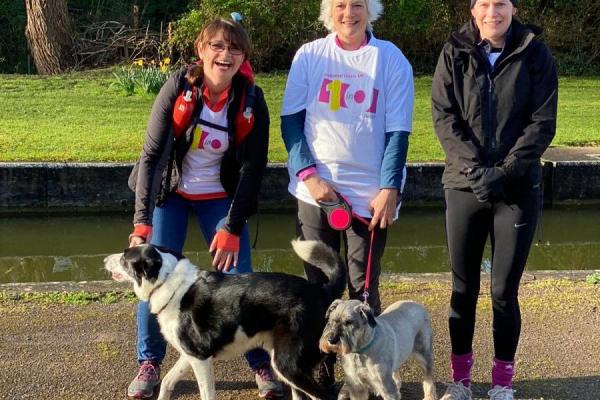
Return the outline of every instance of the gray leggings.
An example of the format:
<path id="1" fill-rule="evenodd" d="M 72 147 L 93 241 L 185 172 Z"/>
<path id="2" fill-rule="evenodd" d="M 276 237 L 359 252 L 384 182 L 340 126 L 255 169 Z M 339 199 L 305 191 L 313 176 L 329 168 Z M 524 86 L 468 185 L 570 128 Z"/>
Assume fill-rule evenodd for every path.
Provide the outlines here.
<path id="1" fill-rule="evenodd" d="M 339 268 L 346 268 L 348 279 L 349 298 L 363 300 L 362 296 L 365 284 L 367 263 L 371 237 L 371 233 L 364 223 L 354 218 L 351 227 L 343 232 L 336 231 L 329 226 L 325 214 L 319 207 L 298 201 L 297 235 L 299 239 L 310 240 L 322 240 L 340 254 L 342 240 L 344 244 L 344 263 L 340 264 Z M 379 294 L 379 278 L 381 270 L 381 261 L 387 238 L 387 229 L 375 228 L 375 238 L 371 260 L 371 271 L 368 302 L 377 316 L 381 311 L 381 304 Z M 326 282 L 326 277 L 318 268 L 305 263 L 304 268 L 308 280 L 312 282 Z"/>

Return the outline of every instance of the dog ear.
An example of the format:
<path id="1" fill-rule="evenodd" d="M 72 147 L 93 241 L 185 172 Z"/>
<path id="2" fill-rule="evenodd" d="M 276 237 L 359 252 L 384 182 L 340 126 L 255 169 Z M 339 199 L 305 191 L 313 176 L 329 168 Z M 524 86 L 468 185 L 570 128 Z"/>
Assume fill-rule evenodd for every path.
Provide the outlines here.
<path id="1" fill-rule="evenodd" d="M 124 251 L 123 258 L 126 268 L 130 269 L 133 273 L 131 275 L 135 277 L 137 284 L 141 286 L 142 278 L 151 281 L 157 280 L 162 263 L 162 258 L 160 254 L 153 246 L 146 244 L 129 248 Z"/>
<path id="2" fill-rule="evenodd" d="M 340 299 L 336 299 L 335 301 L 331 303 L 331 304 L 327 310 L 325 316 L 326 319 L 328 319 L 333 311 L 344 301 Z"/>
<path id="3" fill-rule="evenodd" d="M 361 317 L 370 325 L 368 326 L 374 327 L 377 325 L 374 314 L 369 306 L 361 303 L 357 308 Z"/>

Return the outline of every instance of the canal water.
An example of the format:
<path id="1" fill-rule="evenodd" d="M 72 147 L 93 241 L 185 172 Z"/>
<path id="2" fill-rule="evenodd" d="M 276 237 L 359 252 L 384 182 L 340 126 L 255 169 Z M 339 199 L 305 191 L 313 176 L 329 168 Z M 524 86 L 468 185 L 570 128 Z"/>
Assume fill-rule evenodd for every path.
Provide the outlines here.
<path id="1" fill-rule="evenodd" d="M 0 216 L 0 283 L 104 280 L 109 278 L 103 267 L 102 259 L 108 254 L 118 252 L 125 248 L 131 228 L 131 215 L 115 215 L 51 216 L 39 215 L 17 216 Z M 543 229 L 538 231 L 527 265 L 527 270 L 561 270 L 600 269 L 600 209 L 555 209 L 543 211 Z M 447 250 L 445 240 L 443 211 L 438 209 L 406 209 L 401 210 L 401 218 L 392 226 L 383 262 L 383 272 L 395 273 L 444 272 L 449 270 Z M 258 223 L 258 239 L 253 254 L 253 263 L 255 270 L 284 272 L 302 274 L 302 265 L 291 249 L 289 242 L 295 235 L 295 219 L 293 214 L 261 214 Z M 184 252 L 195 264 L 207 269 L 210 264 L 207 248 L 200 237 L 195 225 L 191 223 Z M 490 267 L 488 245 L 482 265 L 484 271 Z M 254 217 L 249 223 L 253 240 L 257 229 L 257 221 Z"/>

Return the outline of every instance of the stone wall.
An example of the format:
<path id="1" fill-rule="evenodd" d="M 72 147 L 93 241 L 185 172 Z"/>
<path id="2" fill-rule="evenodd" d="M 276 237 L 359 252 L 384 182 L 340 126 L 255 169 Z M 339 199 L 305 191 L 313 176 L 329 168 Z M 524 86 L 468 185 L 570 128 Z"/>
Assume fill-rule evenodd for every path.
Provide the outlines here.
<path id="1" fill-rule="evenodd" d="M 16 212 L 32 210 L 42 211 L 65 210 L 97 211 L 130 210 L 133 206 L 133 194 L 127 186 L 127 179 L 133 164 L 97 163 L 0 163 L 0 212 Z M 560 162 L 546 162 L 544 166 L 544 197 L 547 204 L 572 204 L 596 202 L 600 203 L 600 161 L 562 161 Z M 441 175 L 443 171 L 443 163 L 416 163 L 408 165 L 408 178 L 405 189 L 403 206 L 418 206 L 439 205 L 443 204 L 443 191 L 441 185 Z M 260 194 L 261 206 L 263 210 L 293 207 L 293 201 L 287 190 L 287 170 L 284 164 L 271 164 L 266 172 Z"/>

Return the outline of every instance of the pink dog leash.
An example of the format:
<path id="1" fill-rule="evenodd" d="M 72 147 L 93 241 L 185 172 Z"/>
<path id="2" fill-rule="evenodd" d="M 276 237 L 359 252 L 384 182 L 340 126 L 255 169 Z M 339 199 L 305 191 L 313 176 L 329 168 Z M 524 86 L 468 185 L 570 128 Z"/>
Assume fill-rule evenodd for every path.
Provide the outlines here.
<path id="1" fill-rule="evenodd" d="M 355 218 L 367 226 L 370 225 L 369 221 L 355 213 L 352 209 L 351 204 L 347 198 L 336 191 L 339 200 L 330 202 L 318 202 L 321 207 L 326 214 L 329 225 L 334 229 L 340 231 L 345 231 L 350 227 L 352 218 Z M 371 232 L 366 272 L 366 278 L 364 290 L 362 295 L 364 304 L 366 304 L 369 296 L 369 292 L 373 245 L 375 237 L 375 228 Z"/>

